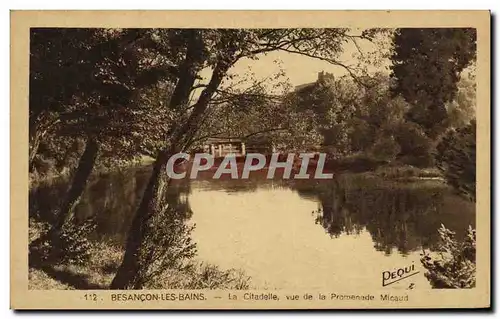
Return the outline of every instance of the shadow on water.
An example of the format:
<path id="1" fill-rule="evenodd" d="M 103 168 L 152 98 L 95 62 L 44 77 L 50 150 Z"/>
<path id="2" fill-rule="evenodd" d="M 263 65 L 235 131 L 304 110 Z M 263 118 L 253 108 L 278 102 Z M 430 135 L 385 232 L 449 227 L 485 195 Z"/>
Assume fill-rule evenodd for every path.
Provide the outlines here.
<path id="1" fill-rule="evenodd" d="M 434 248 L 439 238 L 436 230 L 443 224 L 457 232 L 458 236 L 463 236 L 469 225 L 475 226 L 475 205 L 453 194 L 451 190 L 440 182 L 431 181 L 402 182 L 394 180 L 382 180 L 378 178 L 352 175 L 344 175 L 332 183 L 319 185 L 315 190 L 320 202 L 318 210 L 314 212 L 316 217 L 315 222 L 320 225 L 334 238 L 344 234 L 358 234 L 365 229 L 370 233 L 376 250 L 389 254 L 395 249 L 400 253 L 404 255 L 422 248 Z M 306 197 L 310 197 L 310 190 L 301 191 L 300 185 L 297 191 Z"/>
<path id="2" fill-rule="evenodd" d="M 29 258 L 30 268 L 40 269 L 50 277 L 77 289 L 107 289 L 102 285 L 94 282 L 98 279 L 112 275 L 117 271 L 136 209 L 149 177 L 150 170 L 146 168 L 123 171 L 92 177 L 74 211 L 76 225 L 91 218 L 96 224 L 95 230 L 86 238 L 95 243 L 89 251 L 92 256 L 88 264 L 73 267 L 65 262 L 60 263 L 51 257 L 60 253 L 57 249 L 46 250 L 49 234 L 42 231 L 39 237 L 30 243 L 30 254 Z M 142 279 L 154 282 L 155 275 L 165 269 L 176 269 L 182 267 L 183 263 L 194 256 L 197 248 L 191 242 L 190 236 L 191 226 L 185 224 L 192 214 L 187 195 L 190 191 L 190 185 L 186 183 L 176 183 L 175 187 L 169 187 L 162 202 L 163 207 L 158 215 L 153 216 L 142 229 L 144 242 L 139 253 L 142 265 L 141 269 Z M 54 214 L 68 186 L 61 183 L 30 190 L 30 219 L 51 224 L 54 220 Z M 81 274 L 85 267 L 94 274 Z M 107 249 L 103 252 L 99 251 L 100 247 Z M 105 255 L 109 251 L 113 256 Z"/>
<path id="3" fill-rule="evenodd" d="M 93 176 L 89 182 L 79 202 L 75 208 L 75 217 L 78 223 L 94 216 L 97 224 L 93 239 L 109 241 L 116 244 L 124 244 L 138 204 L 150 175 L 150 167 L 144 167 L 103 174 L 98 176 Z M 54 219 L 54 214 L 66 192 L 67 184 L 60 183 L 47 186 L 42 186 L 30 190 L 29 199 L 29 210 L 31 218 L 52 223 Z M 190 191 L 190 183 L 176 183 L 175 187 L 169 188 L 166 201 L 184 213 L 189 219 L 192 213 L 185 198 Z"/>

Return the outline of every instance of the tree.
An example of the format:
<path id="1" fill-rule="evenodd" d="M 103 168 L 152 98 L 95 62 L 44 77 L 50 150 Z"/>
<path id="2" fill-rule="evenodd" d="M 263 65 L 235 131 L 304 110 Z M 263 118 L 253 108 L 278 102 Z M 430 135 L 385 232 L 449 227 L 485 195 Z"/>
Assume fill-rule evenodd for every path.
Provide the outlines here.
<path id="1" fill-rule="evenodd" d="M 476 283 L 476 231 L 469 226 L 464 240 L 457 240 L 455 233 L 448 229 L 442 224 L 438 231 L 440 238 L 439 252 L 435 255 L 428 252 L 423 253 L 421 259 L 421 263 L 427 271 L 424 276 L 429 280 L 433 288 L 455 288 L 459 289 L 468 288 L 474 288 Z"/>
<path id="2" fill-rule="evenodd" d="M 296 110 L 304 114 L 309 113 L 312 117 L 314 124 L 310 127 L 317 131 L 323 137 L 322 146 L 328 148 L 331 154 L 335 156 L 348 155 L 351 151 L 351 145 L 348 134 L 348 122 L 353 117 L 356 106 L 362 95 L 362 89 L 350 77 L 342 77 L 337 79 L 331 74 L 320 72 L 318 79 L 315 83 L 302 88 L 295 92 L 295 98 Z"/>
<path id="3" fill-rule="evenodd" d="M 229 69 L 239 60 L 245 58 L 255 59 L 260 54 L 278 50 L 312 57 L 337 65 L 347 67 L 337 60 L 343 44 L 347 40 L 367 38 L 366 34 L 351 36 L 348 29 L 255 29 L 251 30 L 239 29 L 182 29 L 176 42 L 170 42 L 172 51 L 179 52 L 180 60 L 176 65 L 177 73 L 177 81 L 172 95 L 168 104 L 169 108 L 184 110 L 174 122 L 176 123 L 164 137 L 168 144 L 159 151 L 154 163 L 151 176 L 140 203 L 130 229 L 123 260 L 111 285 L 111 289 L 141 288 L 136 284 L 141 281 L 136 275 L 145 265 L 141 265 L 138 257 L 140 249 L 145 243 L 144 228 L 152 218 L 164 209 L 166 203 L 164 199 L 169 180 L 166 171 L 166 164 L 171 155 L 187 150 L 191 147 L 212 99 L 228 74 Z M 203 89 L 195 103 L 189 106 L 189 97 L 194 88 L 198 73 L 205 68 L 210 68 L 212 72 L 209 82 L 202 85 Z"/>
<path id="4" fill-rule="evenodd" d="M 75 132 L 83 134 L 86 140 L 86 147 L 81 157 L 66 198 L 58 214 L 58 221 L 55 228 L 61 228 L 71 217 L 71 213 L 83 191 L 87 180 L 93 169 L 99 152 L 112 152 L 111 156 L 121 158 L 128 158 L 136 156 L 140 153 L 136 147 L 139 143 L 135 142 L 150 134 L 157 135 L 162 122 L 150 123 L 146 129 L 142 127 L 144 122 L 151 119 L 140 115 L 153 114 L 159 114 L 155 110 L 141 103 L 141 90 L 155 84 L 161 79 L 168 77 L 162 56 L 155 52 L 148 51 L 148 41 L 152 36 L 151 30 L 130 29 L 120 30 L 97 29 L 95 34 L 96 42 L 86 58 L 95 63 L 91 75 L 94 79 L 93 84 L 82 98 L 81 102 L 69 115 L 68 125 L 64 126 L 69 135 Z"/>
<path id="5" fill-rule="evenodd" d="M 58 135 L 68 139 L 85 141 L 85 148 L 81 154 L 68 191 L 57 213 L 56 220 L 50 233 L 56 244 L 59 239 L 61 230 L 72 218 L 72 212 L 85 188 L 88 179 L 93 170 L 100 153 L 104 158 L 127 159 L 135 157 L 143 151 L 143 144 L 139 143 L 146 136 L 156 136 L 162 130 L 163 118 L 149 105 L 144 103 L 143 90 L 169 77 L 168 59 L 159 53 L 151 43 L 156 31 L 152 29 L 145 30 L 139 29 L 34 29 L 32 33 L 32 80 L 30 84 L 30 118 L 33 118 L 33 127 L 37 128 L 42 114 L 50 114 Z M 35 128 L 33 133 L 34 141 L 31 153 L 35 154 L 40 143 L 40 137 L 47 133 L 47 128 L 41 136 Z M 58 91 L 64 92 L 58 95 Z"/>
<path id="6" fill-rule="evenodd" d="M 305 118 L 311 119 L 311 129 L 317 131 L 322 137 L 322 145 L 326 148 L 336 157 L 357 154 L 361 153 L 377 160 L 385 159 L 390 160 L 400 153 L 400 148 L 396 143 L 399 125 L 404 121 L 403 116 L 409 107 L 401 97 L 394 97 L 389 94 L 390 79 L 386 74 L 376 73 L 370 76 L 362 76 L 358 82 L 347 76 L 336 78 L 331 74 L 320 73 L 316 82 L 301 88 L 292 94 L 295 98 L 292 103 L 297 111 Z"/>
<path id="7" fill-rule="evenodd" d="M 87 59 L 77 59 L 76 57 L 86 54 L 91 46 L 94 32 L 90 29 L 69 29 L 63 28 L 57 29 L 35 28 L 30 31 L 30 60 L 29 109 L 29 158 L 30 170 L 34 169 L 32 165 L 41 142 L 46 135 L 54 126 L 60 122 L 59 114 L 65 111 L 68 106 L 74 104 L 78 95 L 87 92 L 92 79 L 90 76 L 94 61 Z"/>
<path id="8" fill-rule="evenodd" d="M 245 142 L 251 143 L 257 140 L 261 142 L 265 139 L 268 143 L 276 144 L 284 133 L 293 130 L 290 119 L 291 114 L 284 101 L 283 94 L 288 90 L 287 83 L 282 78 L 283 73 L 278 73 L 272 76 L 259 80 L 252 77 L 245 76 L 241 79 L 224 84 L 217 92 L 217 96 L 212 99 L 194 140 L 197 143 L 202 143 L 208 138 L 240 139 Z M 193 145 L 193 147 L 201 148 L 202 145 Z M 243 82 L 247 86 L 239 87 Z"/>
<path id="9" fill-rule="evenodd" d="M 370 154 L 373 159 L 386 162 L 390 162 L 395 159 L 400 152 L 400 146 L 395 140 L 393 136 L 381 136 L 377 138 L 375 143 L 370 150 Z"/>
<path id="10" fill-rule="evenodd" d="M 413 28 L 397 29 L 394 38 L 394 52 L 392 56 L 392 77 L 396 80 L 393 89 L 393 93 L 402 95 L 408 103 L 412 106 L 406 115 L 408 120 L 421 126 L 429 137 L 434 138 L 444 131 L 448 125 L 447 120 L 447 112 L 445 104 L 453 100 L 457 93 L 457 84 L 460 79 L 460 73 L 475 59 L 476 51 L 476 29 L 460 28 L 419 29 Z"/>
<path id="11" fill-rule="evenodd" d="M 456 129 L 450 129 L 442 138 L 437 147 L 436 158 L 437 167 L 442 171 L 447 182 L 457 190 L 462 195 L 466 197 L 471 201 L 475 201 L 476 195 L 476 123 L 474 119 L 467 126 Z"/>
<path id="12" fill-rule="evenodd" d="M 461 77 L 460 81 L 457 83 L 458 91 L 454 100 L 446 104 L 446 108 L 448 113 L 449 124 L 450 128 L 457 128 L 465 126 L 475 117 L 476 107 L 476 87 L 475 70 L 472 69 Z"/>
<path id="13" fill-rule="evenodd" d="M 395 137 L 401 148 L 399 156 L 400 159 L 403 163 L 419 167 L 431 167 L 434 163 L 434 158 L 432 152 L 434 148 L 434 141 L 428 137 L 422 127 L 413 122 L 407 120 L 398 124 L 395 128 Z"/>

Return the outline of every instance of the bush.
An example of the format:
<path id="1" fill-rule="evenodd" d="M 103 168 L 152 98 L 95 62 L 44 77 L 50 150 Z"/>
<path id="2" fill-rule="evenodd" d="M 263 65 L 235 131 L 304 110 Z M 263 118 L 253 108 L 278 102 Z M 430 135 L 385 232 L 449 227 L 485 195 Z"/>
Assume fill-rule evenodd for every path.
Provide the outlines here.
<path id="1" fill-rule="evenodd" d="M 443 137 L 437 147 L 435 157 L 438 168 L 442 171 L 445 178 L 449 184 L 455 188 L 458 192 L 472 201 L 475 201 L 476 169 L 476 128 L 475 121 L 471 121 L 470 124 L 462 128 L 449 130 Z"/>
<path id="2" fill-rule="evenodd" d="M 412 166 L 408 165 L 404 165 L 398 164 L 402 166 L 387 166 L 381 167 L 376 170 L 377 175 L 378 175 L 384 178 L 402 178 L 417 177 L 421 174 L 420 173 L 422 170 Z"/>
<path id="3" fill-rule="evenodd" d="M 401 149 L 399 145 L 391 135 L 387 137 L 382 137 L 376 140 L 374 144 L 371 148 L 369 154 L 370 152 L 371 157 L 377 160 L 389 162 L 393 161 L 399 153 L 400 153 Z"/>
<path id="4" fill-rule="evenodd" d="M 427 271 L 425 275 L 430 282 L 433 288 L 471 288 L 475 287 L 476 279 L 476 232 L 469 226 L 466 236 L 462 242 L 455 239 L 455 233 L 441 225 L 441 228 L 438 230 L 441 240 L 437 255 L 432 256 L 429 252 L 423 252 L 421 262 Z"/>
<path id="5" fill-rule="evenodd" d="M 396 129 L 395 134 L 396 140 L 400 147 L 401 151 L 397 158 L 403 163 L 421 168 L 433 166 L 434 164 L 433 152 L 434 148 L 434 142 L 428 137 L 420 126 L 411 122 L 402 122 Z"/>
<path id="6" fill-rule="evenodd" d="M 336 168 L 340 171 L 346 170 L 352 172 L 359 172 L 374 171 L 379 167 L 388 163 L 386 161 L 380 160 L 375 159 L 368 155 L 362 153 L 350 156 L 341 159 L 336 162 Z"/>
<path id="7" fill-rule="evenodd" d="M 249 289 L 250 279 L 242 270 L 233 269 L 223 270 L 219 267 L 215 265 L 207 264 L 194 264 L 192 268 L 187 272 L 189 279 L 184 288 L 187 289 L 227 289 L 244 290 Z"/>
<path id="8" fill-rule="evenodd" d="M 30 244 L 30 263 L 40 263 L 53 265 L 62 264 L 68 264 L 81 265 L 87 263 L 90 259 L 90 252 L 92 245 L 88 238 L 90 234 L 94 231 L 96 224 L 93 219 L 89 219 L 81 223 L 67 223 L 60 232 L 54 232 L 46 223 L 39 228 L 40 234 L 37 239 L 33 240 Z"/>
<path id="9" fill-rule="evenodd" d="M 142 229 L 144 235 L 144 239 L 141 245 L 139 253 L 139 261 L 140 269 L 131 281 L 129 286 L 135 289 L 147 287 L 157 289 L 158 279 L 168 272 L 172 270 L 179 272 L 188 267 L 188 261 L 195 257 L 197 252 L 196 244 L 192 239 L 191 234 L 196 225 L 191 225 L 186 222 L 187 218 L 192 213 L 188 203 L 181 198 L 176 192 L 168 199 L 164 209 L 150 218 L 147 223 Z"/>

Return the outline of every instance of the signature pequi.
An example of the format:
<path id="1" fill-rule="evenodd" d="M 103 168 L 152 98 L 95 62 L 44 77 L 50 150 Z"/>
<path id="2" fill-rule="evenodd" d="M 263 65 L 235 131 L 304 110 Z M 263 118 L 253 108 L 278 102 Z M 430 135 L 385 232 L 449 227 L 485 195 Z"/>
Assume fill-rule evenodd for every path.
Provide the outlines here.
<path id="1" fill-rule="evenodd" d="M 393 270 L 387 270 L 382 272 L 382 286 L 385 287 L 418 274 L 420 271 L 416 271 L 414 261 L 411 265 L 400 268 Z M 412 282 L 407 289 L 413 289 L 416 285 Z"/>

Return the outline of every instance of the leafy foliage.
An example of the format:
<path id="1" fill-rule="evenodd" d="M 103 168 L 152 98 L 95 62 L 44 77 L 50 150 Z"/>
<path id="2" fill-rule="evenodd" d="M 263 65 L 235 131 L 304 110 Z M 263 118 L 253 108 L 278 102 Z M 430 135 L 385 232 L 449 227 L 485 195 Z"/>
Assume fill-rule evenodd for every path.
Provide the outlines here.
<path id="1" fill-rule="evenodd" d="M 428 167 L 434 164 L 433 152 L 434 148 L 434 141 L 426 135 L 425 131 L 417 124 L 409 121 L 404 121 L 395 128 L 396 132 L 396 139 L 401 148 L 400 159 L 403 163 L 419 167 Z"/>
<path id="2" fill-rule="evenodd" d="M 407 127 L 407 123 L 404 119 L 404 115 L 410 106 L 400 97 L 392 97 L 389 92 L 390 84 L 390 78 L 383 73 L 379 73 L 361 78 L 364 83 L 369 83 L 368 86 L 361 85 L 350 77 L 344 77 L 336 78 L 330 74 L 320 73 L 317 82 L 301 88 L 294 93 L 294 109 L 310 121 L 309 127 L 322 137 L 321 145 L 335 157 L 341 157 L 356 154 L 363 154 L 371 157 L 375 160 L 392 161 L 408 153 L 414 154 L 411 144 L 401 145 L 408 142 L 399 138 L 402 129 Z"/>
<path id="3" fill-rule="evenodd" d="M 457 84 L 458 90 L 456 97 L 453 101 L 447 103 L 446 106 L 448 113 L 448 119 L 450 128 L 457 128 L 465 126 L 475 117 L 476 107 L 476 81 L 474 68 L 465 73 Z"/>
<path id="4" fill-rule="evenodd" d="M 89 238 L 92 232 L 95 230 L 96 224 L 93 219 L 89 219 L 80 223 L 67 223 L 56 236 L 52 233 L 46 224 L 39 238 L 30 243 L 30 262 L 54 265 L 61 264 L 69 264 L 80 265 L 85 264 L 90 261 L 92 244 Z"/>
<path id="5" fill-rule="evenodd" d="M 394 38 L 394 53 L 392 57 L 392 76 L 396 82 L 393 88 L 394 94 L 401 94 L 412 107 L 406 115 L 409 120 L 420 125 L 429 137 L 435 137 L 448 126 L 446 104 L 454 99 L 457 93 L 457 83 L 460 79 L 460 73 L 475 59 L 476 49 L 476 29 L 458 28 L 419 29 L 415 28 L 397 29 Z"/>
<path id="6" fill-rule="evenodd" d="M 189 204 L 185 197 L 181 196 L 180 189 L 166 193 L 166 200 L 168 204 L 160 213 L 152 217 L 145 225 L 143 230 L 144 234 L 144 242 L 139 252 L 139 261 L 142 266 L 136 276 L 130 283 L 135 287 L 154 287 L 159 284 L 157 279 L 162 277 L 164 273 L 170 270 L 183 271 L 188 267 L 188 261 L 196 255 L 196 245 L 191 238 L 191 233 L 194 229 L 194 225 L 188 225 L 187 220 L 192 214 Z"/>
<path id="7" fill-rule="evenodd" d="M 84 141 L 89 137 L 97 139 L 101 145 L 100 150 L 102 160 L 127 160 L 143 154 L 153 153 L 157 144 L 146 141 L 154 140 L 168 123 L 168 115 L 159 111 L 161 106 L 159 98 L 164 100 L 169 93 L 168 84 L 170 72 L 168 59 L 152 47 L 151 42 L 155 34 L 155 29 L 62 29 L 43 29 L 31 30 L 30 65 L 30 149 L 38 159 L 42 161 L 65 154 L 72 144 Z M 150 86 L 160 85 L 159 80 L 163 83 L 163 96 L 155 95 Z M 39 147 L 54 150 L 58 152 L 40 152 Z M 70 169 L 71 158 L 65 158 Z M 59 167 L 65 165 L 58 158 Z M 78 152 L 71 156 L 78 157 Z"/>
<path id="8" fill-rule="evenodd" d="M 197 268 L 195 265 L 194 269 L 199 269 L 198 271 L 193 271 L 189 273 L 190 279 L 186 286 L 187 289 L 227 289 L 244 290 L 249 289 L 250 277 L 246 276 L 241 270 L 232 269 L 224 270 L 215 265 L 203 264 Z"/>
<path id="9" fill-rule="evenodd" d="M 455 238 L 455 233 L 446 228 L 443 224 L 438 231 L 441 239 L 441 243 L 439 249 L 440 253 L 436 256 L 424 251 L 421 261 L 422 265 L 427 269 L 426 277 L 434 288 L 474 288 L 476 283 L 476 232 L 469 226 L 466 237 L 461 242 Z"/>
<path id="10" fill-rule="evenodd" d="M 371 156 L 373 159 L 389 162 L 393 161 L 400 152 L 400 147 L 399 145 L 392 136 L 387 137 L 383 137 L 378 139 L 377 140 L 370 150 Z"/>
<path id="11" fill-rule="evenodd" d="M 442 138 L 437 147 L 436 160 L 438 168 L 442 171 L 448 183 L 454 187 L 457 191 L 471 200 L 475 202 L 476 194 L 476 122 L 471 120 L 470 124 L 462 128 L 454 129 L 450 129 Z"/>

